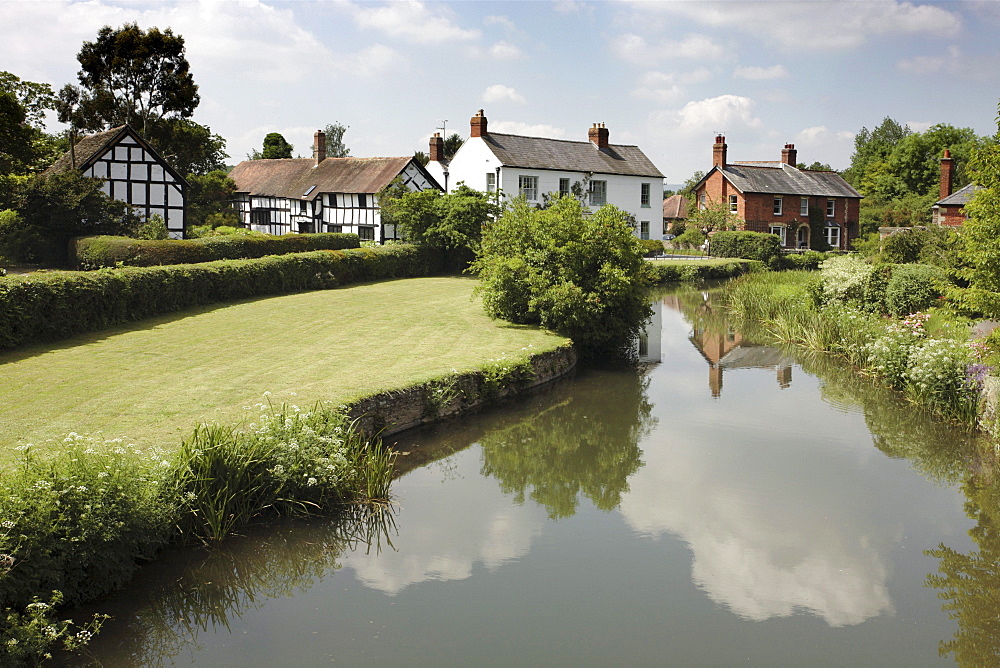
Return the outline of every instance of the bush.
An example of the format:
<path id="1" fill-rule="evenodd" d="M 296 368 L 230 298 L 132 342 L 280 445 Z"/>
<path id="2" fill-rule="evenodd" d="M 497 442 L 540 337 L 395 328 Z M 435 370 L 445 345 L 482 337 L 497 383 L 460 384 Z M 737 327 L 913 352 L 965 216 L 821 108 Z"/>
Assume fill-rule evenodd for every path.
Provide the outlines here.
<path id="1" fill-rule="evenodd" d="M 649 257 L 655 256 L 663 254 L 664 246 L 662 241 L 650 239 L 640 239 L 639 242 L 643 249 L 644 256 Z"/>
<path id="2" fill-rule="evenodd" d="M 155 214 L 148 219 L 139 224 L 136 230 L 136 238 L 144 240 L 165 240 L 170 236 L 165 222 L 161 215 Z"/>
<path id="3" fill-rule="evenodd" d="M 833 256 L 822 262 L 820 266 L 822 276 L 824 296 L 828 300 L 844 302 L 852 300 L 858 301 L 862 299 L 865 282 L 872 271 L 872 267 L 857 256 L 849 255 L 847 256 Z"/>
<path id="4" fill-rule="evenodd" d="M 902 316 L 924 310 L 936 303 L 943 294 L 947 278 L 944 272 L 939 268 L 927 265 L 905 264 L 894 267 L 885 291 L 885 309 L 891 315 Z"/>
<path id="5" fill-rule="evenodd" d="M 830 257 L 830 254 L 811 250 L 801 253 L 790 253 L 782 256 L 780 262 L 781 269 L 786 270 L 809 270 L 813 271 L 818 270 L 822 262 Z"/>
<path id="6" fill-rule="evenodd" d="M 350 249 L 342 251 L 318 251 L 244 260 L 231 260 L 162 267 L 127 267 L 80 273 L 57 273 L 7 277 L 0 284 L 0 349 L 17 347 L 30 343 L 62 339 L 77 334 L 197 306 L 244 298 L 334 287 L 359 281 L 429 275 L 441 272 L 442 260 L 440 251 L 404 244 L 372 249 Z"/>
<path id="7" fill-rule="evenodd" d="M 736 260 L 728 262 L 716 262 L 708 263 L 702 262 L 692 263 L 673 261 L 660 261 L 647 263 L 645 271 L 648 283 L 655 285 L 677 282 L 732 278 L 748 272 L 762 270 L 762 266 L 759 262 L 746 260 Z"/>
<path id="8" fill-rule="evenodd" d="M 782 254 L 779 236 L 771 234 L 743 231 L 720 231 L 712 235 L 710 242 L 710 251 L 713 256 L 720 257 L 732 257 L 756 260 L 769 264 L 775 263 Z"/>
<path id="9" fill-rule="evenodd" d="M 74 240 L 72 246 L 73 263 L 84 270 L 120 266 L 150 266 L 197 263 L 229 259 L 244 259 L 321 250 L 340 250 L 360 247 L 359 238 L 356 234 L 322 233 L 318 234 L 290 234 L 279 236 L 250 234 L 246 235 L 235 234 L 184 240 L 144 240 L 110 236 L 82 237 Z"/>
<path id="10" fill-rule="evenodd" d="M 697 248 L 703 246 L 707 236 L 694 226 L 686 228 L 684 232 L 676 237 L 671 244 L 678 248 Z"/>

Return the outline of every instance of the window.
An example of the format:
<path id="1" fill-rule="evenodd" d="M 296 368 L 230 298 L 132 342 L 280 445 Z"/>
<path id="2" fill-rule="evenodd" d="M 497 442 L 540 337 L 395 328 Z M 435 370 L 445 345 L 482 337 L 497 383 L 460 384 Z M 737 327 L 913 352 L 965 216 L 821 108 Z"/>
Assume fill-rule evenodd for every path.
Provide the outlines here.
<path id="1" fill-rule="evenodd" d="M 706 194 L 702 193 L 699 197 L 699 209 L 704 211 L 707 207 L 706 202 Z"/>
<path id="2" fill-rule="evenodd" d="M 307 202 L 303 200 L 299 200 L 299 211 L 302 215 L 303 214 L 307 213 Z"/>
<path id="3" fill-rule="evenodd" d="M 607 194 L 606 196 L 607 185 L 607 181 L 600 181 L 592 180 L 589 185 L 589 205 L 599 206 L 604 205 L 607 201 Z"/>
<path id="4" fill-rule="evenodd" d="M 825 240 L 833 249 L 840 249 L 840 226 L 829 226 L 825 228 Z"/>
<path id="5" fill-rule="evenodd" d="M 338 205 L 338 199 L 336 194 L 331 194 L 327 197 L 329 197 L 329 206 L 332 208 L 336 208 Z"/>
<path id="6" fill-rule="evenodd" d="M 342 233 L 343 231 L 343 226 L 341 225 L 328 225 L 327 228 L 328 228 L 328 232 L 335 233 Z"/>
<path id="7" fill-rule="evenodd" d="M 565 197 L 570 195 L 570 178 L 559 178 L 559 193 L 560 197 Z"/>
<path id="8" fill-rule="evenodd" d="M 826 217 L 834 217 L 835 213 L 835 207 L 836 201 L 832 199 L 828 199 L 826 206 Z"/>
<path id="9" fill-rule="evenodd" d="M 372 226 L 358 226 L 358 233 L 360 240 L 365 241 L 375 241 L 375 228 Z"/>
<path id="10" fill-rule="evenodd" d="M 782 215 L 783 198 L 779 196 L 774 198 L 773 203 L 773 211 L 774 215 Z"/>
<path id="11" fill-rule="evenodd" d="M 803 196 L 800 200 L 800 215 L 804 216 L 808 216 L 809 210 L 809 199 Z"/>
<path id="12" fill-rule="evenodd" d="M 363 209 L 368 208 L 367 195 L 365 194 L 359 194 L 358 199 L 359 207 Z"/>
<path id="13" fill-rule="evenodd" d="M 493 172 L 487 172 L 486 175 L 486 192 L 496 192 L 496 174 Z"/>
<path id="14" fill-rule="evenodd" d="M 255 209 L 250 211 L 250 224 L 259 226 L 268 225 L 271 223 L 270 214 L 270 210 L 262 209 L 264 210 Z"/>
<path id="15" fill-rule="evenodd" d="M 781 225 L 771 225 L 769 231 L 770 233 L 778 236 L 781 244 L 783 247 L 786 243 L 786 237 L 785 235 L 786 231 L 786 227 Z"/>
<path id="16" fill-rule="evenodd" d="M 640 238 L 647 240 L 650 238 L 650 221 L 640 221 Z"/>
<path id="17" fill-rule="evenodd" d="M 640 203 L 641 207 L 648 208 L 650 207 L 650 183 L 642 183 L 641 186 Z"/>
<path id="18" fill-rule="evenodd" d="M 738 210 L 738 195 L 729 195 L 729 211 L 735 214 Z"/>
<path id="19" fill-rule="evenodd" d="M 519 176 L 519 195 L 524 197 L 529 201 L 535 201 L 538 197 L 538 176 Z"/>

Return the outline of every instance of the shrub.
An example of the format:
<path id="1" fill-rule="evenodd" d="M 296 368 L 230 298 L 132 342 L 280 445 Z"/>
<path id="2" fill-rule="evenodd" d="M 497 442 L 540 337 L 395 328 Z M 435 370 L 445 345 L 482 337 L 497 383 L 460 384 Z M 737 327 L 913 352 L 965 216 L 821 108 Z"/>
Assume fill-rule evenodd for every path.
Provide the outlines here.
<path id="1" fill-rule="evenodd" d="M 864 308 L 874 313 L 883 314 L 887 312 L 886 301 L 886 292 L 889 282 L 894 270 L 894 265 L 882 263 L 872 266 L 870 273 L 862 280 L 860 300 Z"/>
<path id="2" fill-rule="evenodd" d="M 702 246 L 706 239 L 706 235 L 694 226 L 689 226 L 683 233 L 679 235 L 671 242 L 675 247 L 682 248 L 696 248 Z"/>
<path id="3" fill-rule="evenodd" d="M 359 247 L 359 239 L 355 234 L 323 233 L 319 234 L 291 234 L 280 236 L 249 234 L 232 234 L 185 240 L 141 240 L 124 237 L 99 236 L 78 238 L 73 241 L 72 248 L 73 261 L 76 266 L 87 269 L 121 266 L 149 266 L 197 263 L 228 259 L 244 259 L 321 250 L 340 250 Z"/>
<path id="4" fill-rule="evenodd" d="M 975 418 L 979 395 L 978 379 L 966 376 L 972 361 L 969 347 L 960 341 L 945 339 L 929 339 L 911 352 L 909 368 L 906 373 L 907 392 L 916 400 L 929 405 L 943 415 L 971 422 Z"/>
<path id="5" fill-rule="evenodd" d="M 659 255 L 663 254 L 664 246 L 662 241 L 650 239 L 640 239 L 640 244 L 643 249 L 643 254 L 648 257 Z"/>
<path id="6" fill-rule="evenodd" d="M 155 214 L 138 225 L 136 232 L 136 238 L 148 240 L 163 240 L 168 239 L 169 233 L 165 222 L 161 215 Z"/>
<path id="7" fill-rule="evenodd" d="M 342 251 L 318 251 L 244 260 L 232 260 L 160 267 L 128 267 L 81 273 L 57 273 L 8 277 L 0 283 L 0 349 L 11 348 L 40 341 L 53 340 L 201 305 L 257 296 L 282 294 L 303 290 L 326 289 L 358 281 L 429 275 L 439 272 L 442 262 L 439 251 L 404 244 L 372 249 L 350 249 Z"/>
<path id="8" fill-rule="evenodd" d="M 854 255 L 831 257 L 821 263 L 820 268 L 822 273 L 823 289 L 826 299 L 836 301 L 861 300 L 865 283 L 873 267 Z"/>
<path id="9" fill-rule="evenodd" d="M 712 235 L 710 243 L 710 250 L 713 256 L 720 257 L 733 257 L 757 260 L 769 264 L 775 262 L 781 255 L 780 239 L 777 235 L 744 231 L 721 231 Z"/>
<path id="10" fill-rule="evenodd" d="M 942 296 L 947 278 L 941 269 L 927 265 L 911 264 L 904 264 L 895 267 L 885 289 L 885 302 L 886 312 L 892 315 L 900 316 L 921 311 L 935 304 L 940 296 Z"/>
<path id="11" fill-rule="evenodd" d="M 695 263 L 689 263 L 682 261 L 667 261 L 647 262 L 645 269 L 646 280 L 649 284 L 654 285 L 676 282 L 731 278 L 748 272 L 762 270 L 762 265 L 756 261 L 742 260 L 734 260 L 729 262 Z"/>
<path id="12" fill-rule="evenodd" d="M 830 254 L 811 250 L 801 253 L 791 253 L 782 256 L 779 266 L 783 269 L 802 270 L 818 270 L 822 262 L 830 257 Z"/>

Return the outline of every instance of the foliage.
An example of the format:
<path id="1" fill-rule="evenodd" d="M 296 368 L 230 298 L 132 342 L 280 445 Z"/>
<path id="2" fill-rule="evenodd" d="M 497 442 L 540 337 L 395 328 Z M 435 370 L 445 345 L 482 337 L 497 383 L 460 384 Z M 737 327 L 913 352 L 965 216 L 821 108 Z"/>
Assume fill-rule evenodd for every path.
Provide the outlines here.
<path id="1" fill-rule="evenodd" d="M 22 80 L 12 73 L 5 71 L 0 71 L 0 92 L 9 93 L 14 95 L 25 112 L 25 122 L 33 128 L 43 130 L 45 126 L 44 121 L 45 112 L 54 108 L 56 98 L 49 84 L 38 83 Z"/>
<path id="2" fill-rule="evenodd" d="M 378 195 L 383 222 L 395 223 L 409 241 L 447 250 L 475 249 L 479 244 L 484 226 L 497 216 L 498 208 L 492 197 L 461 184 L 450 193 L 444 194 L 436 190 L 410 192 L 400 184 L 391 184 Z"/>
<path id="3" fill-rule="evenodd" d="M 981 186 L 964 208 L 968 218 L 963 226 L 964 248 L 961 255 L 965 265 L 960 274 L 975 289 L 984 293 L 1000 293 L 1000 145 L 992 143 L 973 150 L 971 162 L 975 182 Z M 1000 317 L 1000 311 L 987 306 L 992 302 L 1000 301 L 1000 296 L 991 297 L 987 294 L 982 294 L 978 301 L 989 309 L 981 312 L 990 317 Z"/>
<path id="4" fill-rule="evenodd" d="M 702 261 L 669 260 L 646 263 L 645 272 L 648 284 L 655 285 L 677 282 L 686 282 L 730 278 L 749 272 L 761 270 L 762 266 L 757 261 L 741 260 L 719 261 L 718 260 Z"/>
<path id="5" fill-rule="evenodd" d="M 871 131 L 864 127 L 856 134 L 854 139 L 855 149 L 851 159 L 851 165 L 844 173 L 845 179 L 857 188 L 861 188 L 862 181 L 866 178 L 869 168 L 887 159 L 898 142 L 913 132 L 908 126 L 902 125 L 889 117 L 885 117 L 880 125 Z"/>
<path id="6" fill-rule="evenodd" d="M 816 251 L 823 252 L 832 250 L 830 244 L 826 241 L 825 230 L 827 223 L 825 216 L 825 212 L 819 207 L 810 207 L 808 214 L 809 233 L 809 249 Z"/>
<path id="7" fill-rule="evenodd" d="M 769 264 L 777 264 L 781 256 L 780 238 L 776 235 L 771 234 L 743 231 L 737 231 L 729 232 L 721 231 L 714 234 L 711 239 L 711 252 L 714 257 L 733 257 L 756 260 Z"/>
<path id="8" fill-rule="evenodd" d="M 0 174 L 25 173 L 34 161 L 35 155 L 33 140 L 35 132 L 26 122 L 26 112 L 14 94 L 0 90 Z"/>
<path id="9" fill-rule="evenodd" d="M 670 242 L 673 246 L 682 248 L 686 247 L 690 248 L 701 247 L 705 242 L 707 237 L 697 226 L 693 225 L 686 228 L 684 232 L 677 236 Z"/>
<path id="10" fill-rule="evenodd" d="M 72 246 L 72 261 L 78 267 L 88 269 L 123 266 L 151 266 L 208 262 L 220 260 L 258 258 L 270 255 L 282 255 L 321 250 L 341 250 L 361 247 L 357 235 L 342 233 L 290 234 L 275 236 L 253 233 L 225 234 L 185 240 L 167 240 L 151 243 L 125 237 L 100 236 L 76 238 Z"/>
<path id="11" fill-rule="evenodd" d="M 229 157 L 225 151 L 226 143 L 224 138 L 217 134 L 212 133 L 211 129 L 186 118 L 164 118 L 148 124 L 144 136 L 159 153 L 176 171 L 190 179 L 192 175 L 208 174 L 216 170 L 225 170 L 225 160 Z"/>
<path id="12" fill-rule="evenodd" d="M 443 153 L 446 161 L 450 161 L 458 151 L 464 143 L 464 141 L 460 135 L 456 133 L 452 133 L 452 134 L 444 138 L 443 147 Z"/>
<path id="13" fill-rule="evenodd" d="M 248 157 L 251 159 L 283 159 L 292 158 L 292 151 L 294 147 L 286 141 L 280 133 L 274 132 L 267 134 L 263 141 L 263 147 L 262 151 L 252 150 L 252 152 Z"/>
<path id="14" fill-rule="evenodd" d="M 60 121 L 85 130 L 96 131 L 129 123 L 146 136 L 151 125 L 162 119 L 191 117 L 200 100 L 185 54 L 184 39 L 169 29 L 162 31 L 155 27 L 145 31 L 132 22 L 116 30 L 107 25 L 100 29 L 96 41 L 84 43 L 77 57 L 82 69 L 78 73 L 79 87 L 68 85 L 59 92 Z"/>
<path id="15" fill-rule="evenodd" d="M 326 138 L 326 157 L 341 158 L 350 156 L 350 150 L 345 144 L 343 139 L 345 134 L 349 127 L 336 122 L 335 123 L 326 125 L 324 130 Z"/>
<path id="16" fill-rule="evenodd" d="M 856 256 L 852 255 L 830 257 L 820 264 L 821 276 L 823 292 L 827 300 L 841 301 L 858 300 L 862 299 L 867 278 L 872 272 L 873 267 Z"/>
<path id="17" fill-rule="evenodd" d="M 914 264 L 902 264 L 894 268 L 885 290 L 885 303 L 887 314 L 898 316 L 902 316 L 924 310 L 935 304 L 942 295 L 947 279 L 942 270 L 928 265 Z"/>
<path id="18" fill-rule="evenodd" d="M 209 216 L 213 214 L 235 214 L 232 205 L 236 190 L 236 184 L 225 171 L 220 169 L 211 171 L 203 175 L 191 174 L 187 177 L 188 186 L 186 198 L 187 215 L 185 223 L 189 226 L 205 225 Z"/>
<path id="19" fill-rule="evenodd" d="M 704 207 L 698 206 L 693 208 L 694 212 L 689 215 L 687 223 L 689 228 L 697 228 L 710 231 L 738 230 L 742 227 L 743 221 L 738 215 L 730 211 L 728 203 L 724 202 L 707 202 Z"/>
<path id="20" fill-rule="evenodd" d="M 159 214 L 154 214 L 139 224 L 136 230 L 136 238 L 144 240 L 164 240 L 168 238 L 169 234 L 165 221 Z"/>
<path id="21" fill-rule="evenodd" d="M 48 340 L 59 340 L 78 333 L 92 331 L 196 306 L 258 296 L 283 294 L 305 290 L 329 289 L 354 282 L 413 276 L 426 276 L 439 272 L 442 265 L 441 253 L 403 243 L 374 249 L 352 249 L 341 251 L 320 251 L 242 260 L 232 260 L 160 267 L 128 267 L 81 273 L 59 273 L 6 277 L 0 284 L 0 350 Z M 246 241 L 238 237 L 232 241 Z"/>
<path id="22" fill-rule="evenodd" d="M 12 262 L 30 262 L 44 254 L 46 246 L 45 241 L 39 234 L 37 230 L 29 227 L 17 211 L 11 210 L 1 210 L 0 215 L 0 258 Z"/>
<path id="23" fill-rule="evenodd" d="M 585 350 L 624 350 L 639 333 L 650 312 L 644 293 L 644 262 L 641 248 L 633 232 L 633 222 L 628 214 L 608 204 L 589 216 L 585 216 L 583 206 L 575 197 L 561 197 L 550 209 L 535 210 L 522 199 L 516 199 L 497 221 L 485 227 L 480 252 L 471 269 L 480 275 L 479 293 L 489 316 L 523 324 L 537 324 L 569 337 Z"/>
<path id="24" fill-rule="evenodd" d="M 662 241 L 654 239 L 640 239 L 639 242 L 643 249 L 643 255 L 649 257 L 663 254 L 664 246 Z"/>
<path id="25" fill-rule="evenodd" d="M 34 257 L 16 259 L 46 262 L 65 262 L 67 255 L 67 244 L 72 237 L 91 234 L 131 234 L 138 222 L 125 203 L 108 198 L 103 192 L 99 180 L 87 178 L 75 170 L 46 176 L 16 177 L 0 178 L 0 210 L 7 209 L 17 211 L 22 219 L 25 230 L 42 241 L 42 245 L 33 248 Z"/>
<path id="26" fill-rule="evenodd" d="M 87 645 L 91 638 L 99 633 L 107 615 L 94 614 L 90 622 L 77 626 L 72 620 L 61 620 L 54 616 L 63 599 L 62 592 L 52 591 L 46 602 L 36 595 L 25 607 L 23 613 L 13 608 L 5 607 L 0 612 L 5 622 L 0 628 L 0 663 L 10 666 L 21 665 L 39 665 L 44 661 L 52 658 L 51 650 L 57 648 L 67 651 L 76 651 Z"/>
<path id="27" fill-rule="evenodd" d="M 426 152 L 418 150 L 414 152 L 414 158 L 418 163 L 425 167 L 429 162 L 429 156 Z"/>

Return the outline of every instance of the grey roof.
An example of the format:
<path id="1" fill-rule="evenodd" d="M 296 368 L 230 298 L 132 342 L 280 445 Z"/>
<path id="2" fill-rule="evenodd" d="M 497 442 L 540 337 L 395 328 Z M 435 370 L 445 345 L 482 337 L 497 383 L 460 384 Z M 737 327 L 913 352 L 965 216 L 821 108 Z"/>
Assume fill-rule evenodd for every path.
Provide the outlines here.
<path id="1" fill-rule="evenodd" d="M 727 164 L 720 170 L 726 179 L 742 193 L 763 193 L 774 194 L 858 198 L 863 197 L 836 172 L 804 170 L 782 163 L 741 163 Z M 713 171 L 721 168 L 715 167 Z"/>
<path id="2" fill-rule="evenodd" d="M 505 166 L 535 169 L 556 170 L 663 178 L 662 174 L 637 146 L 610 144 L 607 149 L 599 149 L 594 143 L 512 135 L 489 132 L 483 138 L 493 153 Z"/>
<path id="3" fill-rule="evenodd" d="M 974 193 L 981 188 L 974 184 L 969 184 L 948 196 L 936 202 L 936 205 L 953 206 L 963 206 L 968 203 Z"/>
<path id="4" fill-rule="evenodd" d="M 764 346 L 741 345 L 734 348 L 720 359 L 718 366 L 725 369 L 742 368 L 765 368 L 787 366 L 793 364 L 794 360 L 783 351 L 777 348 Z"/>
<path id="5" fill-rule="evenodd" d="M 237 185 L 237 192 L 245 192 L 253 195 L 312 200 L 324 193 L 377 193 L 401 173 L 414 158 L 409 157 L 345 158 L 326 158 L 317 166 L 312 158 L 246 160 L 238 164 L 229 175 Z M 420 167 L 429 182 L 435 184 L 435 180 Z"/>

